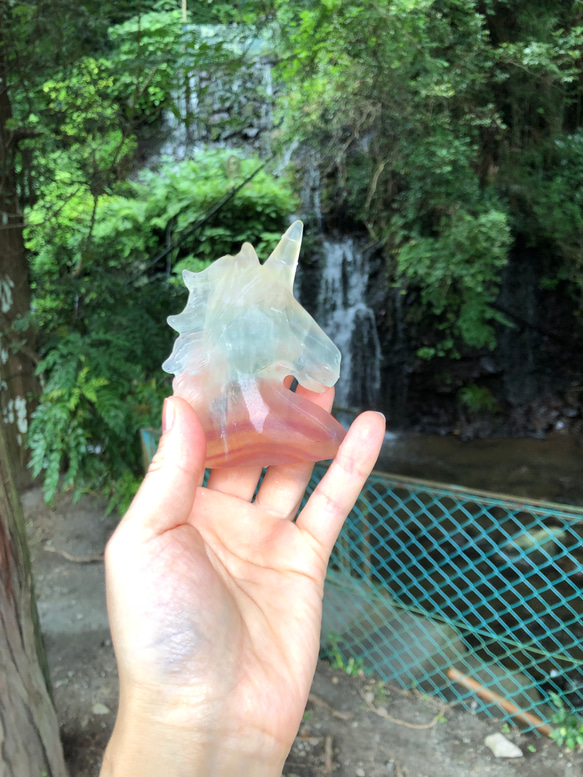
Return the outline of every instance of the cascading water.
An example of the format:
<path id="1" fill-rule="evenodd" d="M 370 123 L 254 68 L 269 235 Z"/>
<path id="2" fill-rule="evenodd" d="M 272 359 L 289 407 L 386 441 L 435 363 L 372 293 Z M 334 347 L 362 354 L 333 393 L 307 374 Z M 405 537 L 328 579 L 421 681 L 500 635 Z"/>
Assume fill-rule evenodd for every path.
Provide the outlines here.
<path id="1" fill-rule="evenodd" d="M 336 389 L 335 401 L 339 407 L 352 408 L 368 408 L 378 406 L 381 382 L 380 375 L 380 364 L 381 352 L 374 313 L 367 303 L 366 299 L 369 276 L 368 260 L 365 253 L 358 249 L 353 239 L 346 238 L 341 240 L 326 239 L 323 243 L 323 264 L 317 302 L 316 320 L 339 348 L 342 354 L 341 374 Z"/>
<path id="2" fill-rule="evenodd" d="M 199 91 L 199 75 L 188 76 L 187 82 L 177 89 L 173 95 L 174 110 L 166 110 L 164 114 L 164 139 L 159 149 L 157 157 L 169 157 L 178 162 L 192 157 L 194 152 L 200 147 L 199 139 L 200 135 L 197 116 L 199 107 L 198 95 Z"/>

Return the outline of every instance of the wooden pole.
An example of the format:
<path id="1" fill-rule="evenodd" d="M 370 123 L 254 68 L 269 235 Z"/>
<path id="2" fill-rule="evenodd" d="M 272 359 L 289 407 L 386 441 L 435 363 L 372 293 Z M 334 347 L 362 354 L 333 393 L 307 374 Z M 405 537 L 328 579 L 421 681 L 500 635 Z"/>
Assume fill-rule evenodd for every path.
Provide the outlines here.
<path id="1" fill-rule="evenodd" d="M 452 667 L 448 670 L 447 675 L 449 679 L 462 685 L 475 693 L 484 700 L 494 703 L 506 712 L 521 721 L 536 729 L 547 736 L 550 736 L 552 729 L 539 718 L 528 712 L 519 709 L 515 704 L 499 695 L 493 691 L 485 687 L 469 676 L 463 674 L 458 670 Z"/>

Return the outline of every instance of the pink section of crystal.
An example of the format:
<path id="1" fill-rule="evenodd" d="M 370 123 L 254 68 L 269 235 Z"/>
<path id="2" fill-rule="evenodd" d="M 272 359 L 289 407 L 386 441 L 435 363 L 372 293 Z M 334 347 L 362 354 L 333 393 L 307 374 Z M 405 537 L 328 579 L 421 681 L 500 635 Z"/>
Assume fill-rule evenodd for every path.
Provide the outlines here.
<path id="1" fill-rule="evenodd" d="M 207 467 L 246 466 L 266 466 L 332 459 L 345 435 L 345 429 L 327 412 L 304 397 L 285 389 L 282 384 L 266 381 L 258 381 L 251 386 L 249 382 L 243 389 L 241 397 L 230 403 L 221 404 L 219 413 L 215 415 L 206 407 L 193 405 L 205 430 L 207 441 Z M 184 397 L 193 404 L 187 381 L 177 377 L 174 382 L 174 393 Z"/>

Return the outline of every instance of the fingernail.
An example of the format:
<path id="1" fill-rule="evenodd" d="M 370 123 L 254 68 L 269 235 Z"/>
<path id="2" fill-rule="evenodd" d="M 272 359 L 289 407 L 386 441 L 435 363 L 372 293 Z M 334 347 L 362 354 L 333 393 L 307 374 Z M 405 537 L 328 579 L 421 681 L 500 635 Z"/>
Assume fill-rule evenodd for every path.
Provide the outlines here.
<path id="1" fill-rule="evenodd" d="M 378 411 L 372 411 L 374 412 L 380 416 L 381 416 L 383 420 L 385 423 L 386 425 L 386 418 L 384 414 L 382 412 Z"/>
<path id="2" fill-rule="evenodd" d="M 173 398 L 169 397 L 164 400 L 162 415 L 162 432 L 164 433 L 168 432 L 172 428 L 174 421 L 175 416 L 175 412 L 174 403 L 170 400 Z"/>

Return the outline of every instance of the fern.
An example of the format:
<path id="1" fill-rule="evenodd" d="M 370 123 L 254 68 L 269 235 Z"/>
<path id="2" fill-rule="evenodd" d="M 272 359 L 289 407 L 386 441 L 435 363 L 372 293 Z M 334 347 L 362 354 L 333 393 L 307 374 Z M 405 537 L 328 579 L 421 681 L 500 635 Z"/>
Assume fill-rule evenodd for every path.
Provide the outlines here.
<path id="1" fill-rule="evenodd" d="M 45 497 L 48 502 L 52 501 L 59 486 L 63 489 L 73 488 L 77 497 L 85 489 L 97 489 L 110 496 L 114 493 L 117 481 L 127 482 L 139 476 L 141 464 L 138 436 L 140 426 L 157 424 L 163 396 L 168 393 L 168 383 L 158 366 L 168 348 L 159 343 L 160 353 L 154 353 L 156 375 L 152 376 L 147 373 L 145 355 L 150 326 L 136 332 L 137 327 L 128 320 L 126 324 L 127 338 L 116 331 L 95 330 L 83 336 L 78 332 L 71 332 L 57 339 L 54 346 L 39 365 L 38 371 L 45 383 L 41 401 L 33 416 L 28 443 L 31 450 L 31 465 L 35 477 L 43 472 Z M 141 359 L 135 357 L 136 349 Z"/>

